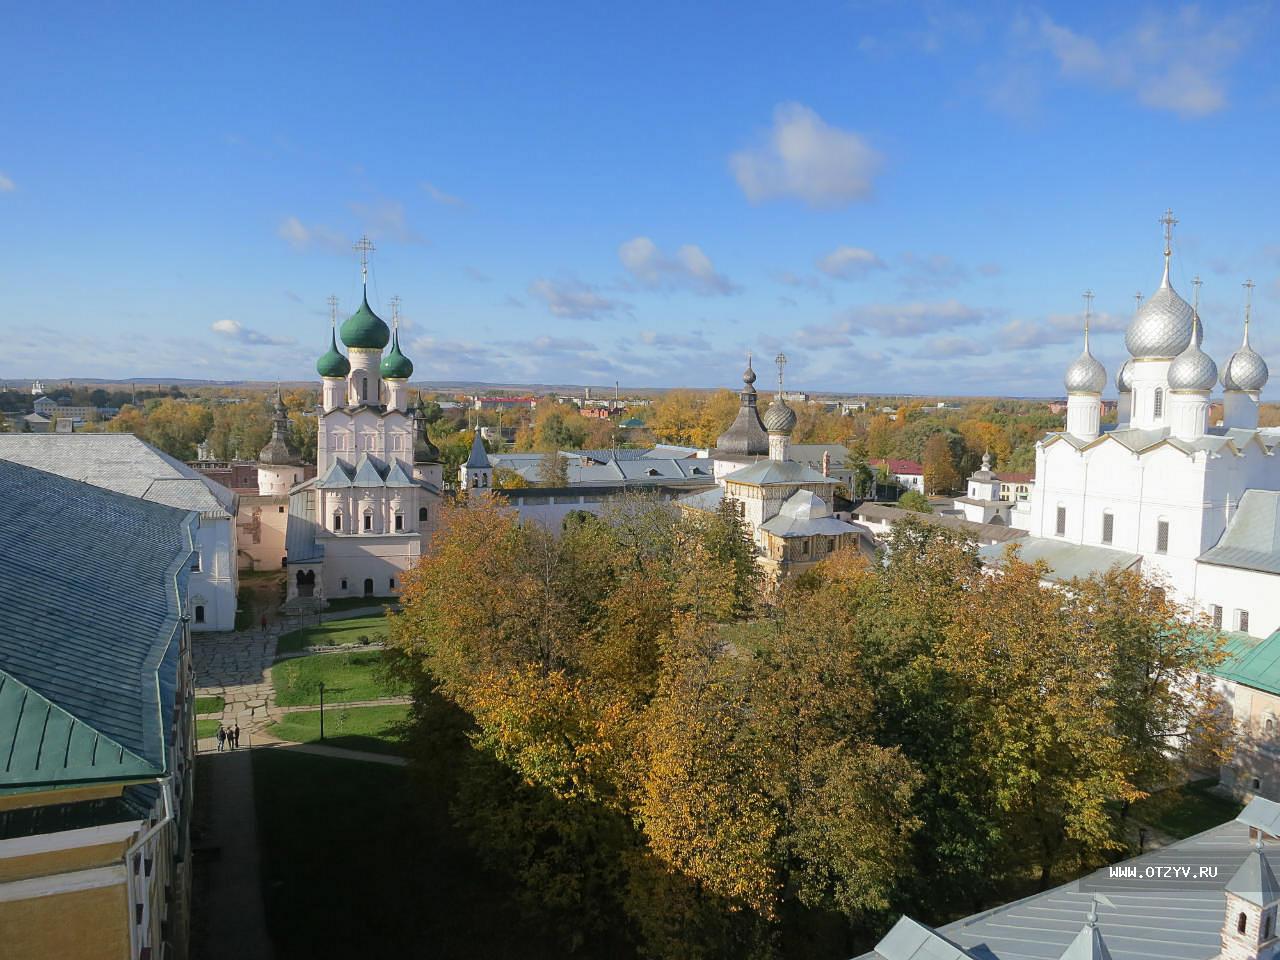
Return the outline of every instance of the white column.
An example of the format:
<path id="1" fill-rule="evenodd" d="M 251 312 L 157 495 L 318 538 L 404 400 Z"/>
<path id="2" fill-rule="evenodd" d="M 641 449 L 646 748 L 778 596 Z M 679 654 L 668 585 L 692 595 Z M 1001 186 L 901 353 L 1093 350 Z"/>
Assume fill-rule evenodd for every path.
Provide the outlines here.
<path id="1" fill-rule="evenodd" d="M 769 436 L 769 458 L 774 461 L 782 462 L 787 460 L 789 456 L 789 435 L 778 433 L 771 433 Z"/>
<path id="2" fill-rule="evenodd" d="M 1209 400 L 1207 392 L 1188 392 L 1170 392 L 1168 399 L 1168 421 L 1172 435 L 1182 440 L 1192 440 L 1204 436 L 1207 427 Z"/>
<path id="3" fill-rule="evenodd" d="M 1100 433 L 1101 397 L 1097 394 L 1081 394 L 1069 394 L 1067 402 L 1067 432 L 1078 439 L 1087 442 L 1097 439 Z"/>
<path id="4" fill-rule="evenodd" d="M 353 404 L 365 403 L 375 405 L 381 403 L 380 376 L 381 350 L 376 348 L 354 348 L 348 348 L 348 357 L 351 364 L 351 371 L 348 378 L 349 387 L 348 394 L 349 402 Z"/>
<path id="5" fill-rule="evenodd" d="M 1135 429 L 1153 429 L 1168 425 L 1168 371 L 1171 363 L 1170 359 L 1135 359 L 1131 367 L 1132 401 L 1130 424 Z"/>
<path id="6" fill-rule="evenodd" d="M 402 412 L 407 411 L 408 386 L 407 381 L 400 379 L 386 379 L 386 383 L 388 399 L 387 403 L 388 409 L 396 410 Z"/>
<path id="7" fill-rule="evenodd" d="M 322 382 L 322 407 L 325 413 L 333 410 L 342 405 L 345 386 L 345 380 L 340 377 L 323 377 Z"/>

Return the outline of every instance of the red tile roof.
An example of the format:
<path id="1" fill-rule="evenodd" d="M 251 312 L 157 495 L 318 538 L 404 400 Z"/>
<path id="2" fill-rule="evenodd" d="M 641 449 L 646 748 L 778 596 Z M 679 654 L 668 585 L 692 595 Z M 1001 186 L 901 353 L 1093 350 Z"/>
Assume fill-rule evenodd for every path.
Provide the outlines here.
<path id="1" fill-rule="evenodd" d="M 896 475 L 923 475 L 923 467 L 919 462 L 903 459 L 890 459 L 887 461 L 889 473 Z M 882 459 L 873 459 L 868 461 L 870 467 L 877 468 L 887 463 Z"/>

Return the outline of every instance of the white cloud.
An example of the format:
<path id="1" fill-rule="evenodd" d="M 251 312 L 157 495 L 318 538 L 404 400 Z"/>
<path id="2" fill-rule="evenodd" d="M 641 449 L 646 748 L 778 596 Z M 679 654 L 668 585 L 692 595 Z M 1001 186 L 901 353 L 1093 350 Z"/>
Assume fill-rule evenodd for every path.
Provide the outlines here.
<path id="1" fill-rule="evenodd" d="M 555 281 L 541 277 L 530 284 L 528 293 L 544 302 L 551 314 L 558 317 L 578 319 L 598 320 L 615 313 L 625 305 L 601 295 L 594 287 L 574 281 Z"/>
<path id="2" fill-rule="evenodd" d="M 865 277 L 872 271 L 885 268 L 885 264 L 875 253 L 864 248 L 841 246 L 817 260 L 816 265 L 821 272 L 836 279 L 849 280 Z"/>
<path id="3" fill-rule="evenodd" d="M 278 346 L 292 345 L 294 341 L 289 338 L 277 338 L 243 326 L 240 322 L 232 319 L 222 319 L 211 324 L 211 330 L 220 335 L 244 344 Z"/>
<path id="4" fill-rule="evenodd" d="M 277 229 L 277 234 L 296 250 L 302 251 L 315 249 L 344 254 L 350 250 L 350 244 L 341 233 L 326 226 L 320 225 L 307 226 L 295 216 L 289 216 L 282 221 Z"/>
<path id="5" fill-rule="evenodd" d="M 621 244 L 618 251 L 619 258 L 626 270 L 646 288 L 663 290 L 688 289 L 703 295 L 727 295 L 738 289 L 724 276 L 716 271 L 710 259 L 699 246 L 689 244 L 682 246 L 672 255 L 664 254 L 649 237 L 638 236 Z"/>
<path id="6" fill-rule="evenodd" d="M 950 358 L 960 356 L 982 356 L 990 353 L 990 347 L 986 342 L 971 338 L 959 336 L 945 336 L 932 338 L 916 350 L 915 356 L 925 358 Z"/>
<path id="7" fill-rule="evenodd" d="M 872 192 L 874 178 L 882 167 L 882 158 L 859 134 L 829 125 L 812 109 L 795 102 L 780 105 L 775 109 L 773 126 L 765 143 L 734 153 L 730 158 L 730 167 L 741 189 L 753 203 L 781 197 L 798 199 L 815 208 L 834 208 L 867 198 Z"/>
<path id="8" fill-rule="evenodd" d="M 901 280 L 904 287 L 909 290 L 940 290 L 955 286 L 965 281 L 968 277 L 968 269 L 945 254 L 936 254 L 921 256 L 908 252 L 902 256 L 903 268 Z"/>
<path id="9" fill-rule="evenodd" d="M 0 193 L 15 191 L 16 186 L 13 180 L 7 176 L 2 172 L 0 172 Z"/>
<path id="10" fill-rule="evenodd" d="M 698 351 L 706 351 L 712 348 L 700 331 L 691 334 L 663 333 L 652 331 L 642 331 L 639 336 L 641 342 L 646 345 L 666 349 L 676 349 Z"/>
<path id="11" fill-rule="evenodd" d="M 1059 76 L 1066 81 L 1082 82 L 1132 93 L 1142 105 L 1191 117 L 1201 117 L 1223 110 L 1228 102 L 1227 75 L 1252 35 L 1248 14 L 1236 11 L 1213 20 L 1195 4 L 1172 8 L 1154 8 L 1127 31 L 1120 31 L 1110 40 L 1098 40 L 1057 22 L 1041 9 L 1015 19 L 1011 35 L 1012 51 L 1018 58 L 1047 54 L 1056 65 Z M 1025 63 L 1011 68 L 1015 74 L 1025 72 Z"/>
<path id="12" fill-rule="evenodd" d="M 809 326 L 801 329 L 795 339 L 800 346 L 811 348 L 847 346 L 855 336 L 874 332 L 887 337 L 911 336 L 982 323 L 991 318 L 990 311 L 970 307 L 953 299 L 937 302 L 911 302 L 900 304 L 869 304 L 842 311 L 830 324 Z"/>
<path id="13" fill-rule="evenodd" d="M 425 243 L 426 239 L 408 225 L 404 205 L 398 202 L 389 200 L 378 200 L 371 203 L 351 203 L 350 208 L 363 223 L 365 231 L 373 238 L 383 237 L 402 243 Z"/>
<path id="14" fill-rule="evenodd" d="M 422 189 L 435 201 L 443 205 L 459 207 L 465 206 L 465 202 L 457 196 L 446 193 L 431 182 L 423 181 L 421 184 Z"/>

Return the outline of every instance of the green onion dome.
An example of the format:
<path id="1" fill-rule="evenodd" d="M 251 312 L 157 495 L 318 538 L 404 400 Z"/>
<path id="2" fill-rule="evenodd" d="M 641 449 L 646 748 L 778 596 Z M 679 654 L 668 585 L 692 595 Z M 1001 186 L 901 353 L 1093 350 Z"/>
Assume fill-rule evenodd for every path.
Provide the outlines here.
<path id="1" fill-rule="evenodd" d="M 331 330 L 331 345 L 327 352 L 316 362 L 316 369 L 320 376 L 325 377 L 342 378 L 347 376 L 350 372 L 351 367 L 348 358 L 338 351 L 336 344 L 336 338 Z"/>
<path id="2" fill-rule="evenodd" d="M 385 348 L 390 339 L 390 331 L 386 323 L 372 311 L 368 304 L 366 295 L 362 300 L 361 307 L 342 324 L 341 333 L 344 344 L 349 348 L 367 348 L 380 349 Z"/>
<path id="3" fill-rule="evenodd" d="M 383 378 L 390 379 L 408 379 L 413 373 L 413 364 L 400 350 L 397 331 L 393 337 L 391 349 L 381 362 L 380 371 Z"/>

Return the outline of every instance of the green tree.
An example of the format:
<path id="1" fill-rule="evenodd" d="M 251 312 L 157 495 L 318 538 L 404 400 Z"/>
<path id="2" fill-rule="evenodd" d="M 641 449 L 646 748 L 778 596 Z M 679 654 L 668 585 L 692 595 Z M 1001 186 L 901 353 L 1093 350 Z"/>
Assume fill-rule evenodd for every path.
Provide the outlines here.
<path id="1" fill-rule="evenodd" d="M 900 508 L 920 513 L 932 513 L 933 509 L 927 497 L 915 490 L 906 490 L 896 503 Z"/>

